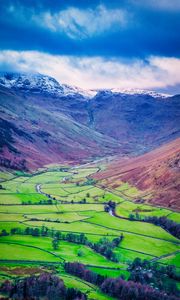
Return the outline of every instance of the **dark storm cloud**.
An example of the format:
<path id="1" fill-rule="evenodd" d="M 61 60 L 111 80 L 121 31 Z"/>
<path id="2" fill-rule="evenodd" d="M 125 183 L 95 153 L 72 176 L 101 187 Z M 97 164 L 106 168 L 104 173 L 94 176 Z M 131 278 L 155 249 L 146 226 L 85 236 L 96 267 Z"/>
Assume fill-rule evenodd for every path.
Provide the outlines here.
<path id="1" fill-rule="evenodd" d="M 107 57 L 116 56 L 130 58 L 135 57 L 144 58 L 149 55 L 172 56 L 179 57 L 180 51 L 180 41 L 179 36 L 180 22 L 178 1 L 171 1 L 172 6 L 166 0 L 160 0 L 156 6 L 154 1 L 137 1 L 133 0 L 123 1 L 85 1 L 54 1 L 46 0 L 42 1 L 2 0 L 0 6 L 0 31 L 1 49 L 24 50 L 33 50 L 46 52 L 56 54 L 87 56 L 103 56 Z"/>

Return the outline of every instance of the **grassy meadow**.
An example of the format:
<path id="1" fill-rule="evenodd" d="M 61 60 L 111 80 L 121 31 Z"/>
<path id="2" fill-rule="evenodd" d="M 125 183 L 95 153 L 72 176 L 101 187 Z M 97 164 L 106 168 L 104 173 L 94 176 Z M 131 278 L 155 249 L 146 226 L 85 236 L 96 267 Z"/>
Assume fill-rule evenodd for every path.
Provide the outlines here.
<path id="1" fill-rule="evenodd" d="M 0 192 L 0 283 L 4 280 L 27 276 L 31 274 L 39 274 L 44 270 L 57 273 L 69 287 L 76 287 L 89 295 L 90 299 L 107 300 L 114 299 L 101 293 L 97 287 L 66 273 L 63 267 L 64 262 L 81 262 L 89 269 L 103 276 L 129 278 L 128 266 L 138 257 L 143 260 L 154 261 L 160 266 L 173 265 L 180 269 L 180 244 L 178 239 L 161 227 L 146 222 L 142 223 L 142 219 L 147 216 L 154 216 L 158 217 L 165 216 L 170 220 L 179 222 L 179 213 L 164 208 L 154 207 L 146 203 L 138 204 L 134 201 L 141 192 L 126 183 L 122 183 L 117 189 L 109 191 L 103 188 L 90 176 L 101 169 L 101 163 L 96 165 L 87 165 L 64 169 L 59 166 L 49 166 L 32 174 L 0 172 L 1 187 Z M 123 235 L 122 241 L 113 249 L 118 261 L 113 261 L 93 249 L 91 244 L 97 243 L 104 238 L 110 241 Z M 70 240 L 72 234 L 78 236 L 82 234 L 89 240 L 89 245 Z M 116 202 L 116 217 L 104 209 L 109 201 Z M 53 244 L 56 234 L 60 235 L 57 248 Z M 138 216 L 138 220 L 132 220 L 132 216 Z"/>

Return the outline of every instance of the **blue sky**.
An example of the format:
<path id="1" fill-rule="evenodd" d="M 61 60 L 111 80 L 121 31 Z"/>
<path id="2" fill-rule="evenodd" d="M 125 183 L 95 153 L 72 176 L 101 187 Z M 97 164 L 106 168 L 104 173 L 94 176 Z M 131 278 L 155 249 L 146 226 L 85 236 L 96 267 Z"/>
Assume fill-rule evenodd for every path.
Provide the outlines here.
<path id="1" fill-rule="evenodd" d="M 100 1 L 88 0 L 84 1 L 76 0 L 65 1 L 37 0 L 1 0 L 0 5 L 0 69 L 4 71 L 14 71 L 40 72 L 53 76 L 61 82 L 76 85 L 85 88 L 135 88 L 152 89 L 172 93 L 179 93 L 180 83 L 180 0 L 144 0 Z"/>

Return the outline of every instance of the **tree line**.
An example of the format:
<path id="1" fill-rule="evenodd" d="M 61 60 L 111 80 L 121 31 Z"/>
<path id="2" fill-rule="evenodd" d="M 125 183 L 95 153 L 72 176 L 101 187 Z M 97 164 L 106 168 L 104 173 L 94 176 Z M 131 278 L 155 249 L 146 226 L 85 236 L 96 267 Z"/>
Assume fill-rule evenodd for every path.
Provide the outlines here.
<path id="1" fill-rule="evenodd" d="M 67 262 L 64 267 L 66 272 L 98 286 L 101 290 L 103 292 L 111 296 L 121 300 L 175 300 L 179 299 L 173 295 L 169 295 L 165 292 L 154 288 L 148 285 L 142 284 L 138 282 L 130 281 L 126 281 L 120 277 L 116 278 L 109 278 L 86 269 L 84 265 L 76 262 L 73 263 Z"/>
<path id="2" fill-rule="evenodd" d="M 33 276 L 22 279 L 17 279 L 14 283 L 7 280 L 0 285 L 0 292 L 4 295 L 9 297 L 7 298 L 0 298 L 3 299 L 24 300 L 38 300 L 42 299 L 51 300 L 87 300 L 87 295 L 78 290 L 73 288 L 67 288 L 64 284 L 63 280 L 56 276 L 49 273 L 43 273 L 38 276 Z"/>

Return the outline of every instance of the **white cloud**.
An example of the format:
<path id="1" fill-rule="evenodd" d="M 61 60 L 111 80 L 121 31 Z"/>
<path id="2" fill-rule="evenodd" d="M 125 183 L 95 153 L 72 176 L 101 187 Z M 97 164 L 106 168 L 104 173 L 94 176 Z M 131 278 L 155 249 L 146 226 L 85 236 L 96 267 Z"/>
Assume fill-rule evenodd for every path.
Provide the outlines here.
<path id="1" fill-rule="evenodd" d="M 106 88 L 125 88 L 156 89 L 166 89 L 166 87 L 173 86 L 180 84 L 180 59 L 176 58 L 159 57 L 155 56 L 149 57 L 146 63 L 141 60 L 137 60 L 127 63 L 126 63 L 115 58 L 110 60 L 100 57 L 87 57 L 65 56 L 52 55 L 33 51 L 9 51 L 0 51 L 0 69 L 4 71 L 7 70 L 16 70 L 26 72 L 37 72 L 49 75 L 55 77 L 59 82 L 78 86 L 82 88 L 99 88 L 97 89 Z"/>
<path id="2" fill-rule="evenodd" d="M 33 22 L 37 26 L 42 27 L 54 32 L 65 33 L 69 37 L 73 39 L 82 39 L 89 38 L 95 35 L 99 35 L 110 30 L 115 30 L 120 28 L 124 28 L 131 19 L 131 15 L 124 10 L 119 8 L 108 8 L 103 5 L 99 5 L 93 8 L 88 8 L 84 9 L 76 7 L 67 7 L 67 8 L 53 13 L 48 10 L 40 12 L 34 8 L 30 8 L 23 5 L 16 6 L 14 5 L 10 5 L 5 8 L 5 12 L 9 15 L 8 17 L 13 19 L 23 24 L 27 24 L 32 25 Z"/>
<path id="3" fill-rule="evenodd" d="M 100 34 L 116 27 L 118 28 L 125 26 L 127 19 L 127 14 L 124 10 L 118 9 L 107 9 L 104 5 L 100 5 L 93 9 L 89 8 L 90 9 L 83 9 L 72 7 L 65 9 L 53 14 L 49 12 L 45 12 L 40 15 L 33 15 L 33 19 L 36 23 L 49 29 L 53 31 L 61 32 L 65 32 L 70 38 L 77 39 L 82 39 L 90 37 Z"/>

